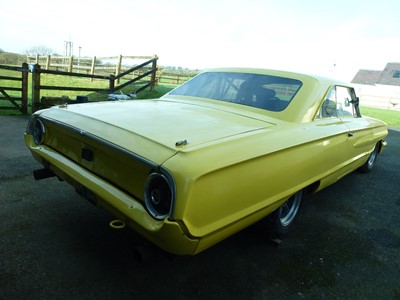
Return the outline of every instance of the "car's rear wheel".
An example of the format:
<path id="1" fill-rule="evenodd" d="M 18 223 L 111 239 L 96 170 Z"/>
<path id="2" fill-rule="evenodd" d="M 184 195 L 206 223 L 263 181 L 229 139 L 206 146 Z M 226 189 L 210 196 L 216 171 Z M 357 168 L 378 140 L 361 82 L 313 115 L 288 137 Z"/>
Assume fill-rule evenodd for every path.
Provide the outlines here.
<path id="1" fill-rule="evenodd" d="M 368 159 L 360 169 L 363 172 L 367 173 L 372 170 L 373 167 L 375 163 L 378 156 L 379 150 L 378 143 L 374 148 L 370 155 L 369 155 Z"/>
<path id="2" fill-rule="evenodd" d="M 296 193 L 292 196 L 284 203 L 274 212 L 268 217 L 268 226 L 269 232 L 273 238 L 278 238 L 283 236 L 287 234 L 291 225 L 292 225 L 298 213 L 303 197 L 303 191 L 301 190 Z"/>

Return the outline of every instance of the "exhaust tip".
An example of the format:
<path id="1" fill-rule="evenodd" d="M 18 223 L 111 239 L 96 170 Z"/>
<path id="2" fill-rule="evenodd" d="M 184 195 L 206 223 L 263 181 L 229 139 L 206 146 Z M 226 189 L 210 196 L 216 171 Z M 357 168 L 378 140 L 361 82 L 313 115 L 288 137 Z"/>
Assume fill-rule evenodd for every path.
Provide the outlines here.
<path id="1" fill-rule="evenodd" d="M 109 223 L 111 224 L 109 224 L 111 228 L 116 229 L 122 229 L 126 227 L 126 225 L 124 221 L 120 220 L 114 220 Z"/>

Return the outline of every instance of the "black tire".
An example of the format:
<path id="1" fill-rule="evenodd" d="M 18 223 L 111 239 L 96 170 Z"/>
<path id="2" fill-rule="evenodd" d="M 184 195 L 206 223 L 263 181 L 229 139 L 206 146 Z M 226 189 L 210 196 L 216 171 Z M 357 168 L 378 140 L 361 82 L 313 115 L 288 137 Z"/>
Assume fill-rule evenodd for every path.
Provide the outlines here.
<path id="1" fill-rule="evenodd" d="M 303 190 L 296 193 L 292 196 L 283 204 L 275 211 L 268 217 L 267 221 L 269 234 L 270 234 L 272 238 L 281 238 L 287 234 L 297 215 L 303 198 Z"/>
<path id="2" fill-rule="evenodd" d="M 379 152 L 379 145 L 377 144 L 369 156 L 367 160 L 361 168 L 360 166 L 360 170 L 365 173 L 367 173 L 371 171 L 377 159 Z"/>

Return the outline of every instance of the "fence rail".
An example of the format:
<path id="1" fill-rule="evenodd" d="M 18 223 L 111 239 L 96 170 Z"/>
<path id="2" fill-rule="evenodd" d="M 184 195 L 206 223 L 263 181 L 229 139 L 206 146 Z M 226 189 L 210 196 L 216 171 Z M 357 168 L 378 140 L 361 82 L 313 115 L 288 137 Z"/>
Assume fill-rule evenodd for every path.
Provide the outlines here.
<path id="1" fill-rule="evenodd" d="M 33 65 L 32 70 L 32 110 L 35 111 L 41 107 L 40 91 L 43 90 L 78 91 L 107 93 L 114 93 L 129 85 L 138 84 L 142 85 L 133 93 L 138 93 L 148 87 L 153 88 L 156 82 L 157 63 L 158 57 L 156 56 L 139 65 L 130 68 L 122 72 L 119 69 L 117 75 L 111 74 L 107 75 L 86 74 L 82 73 L 61 71 L 46 69 L 42 69 L 40 64 Z M 41 74 L 48 74 L 65 76 L 90 78 L 91 80 L 96 79 L 108 81 L 108 88 L 75 87 L 65 86 L 50 86 L 41 84 Z M 128 80 L 122 84 L 118 85 L 120 83 L 120 79 L 125 78 L 127 74 L 132 74 L 133 78 Z"/>
<path id="2" fill-rule="evenodd" d="M 364 94 L 360 94 L 359 99 L 360 97 L 360 103 L 365 106 L 379 108 L 391 110 L 400 110 L 400 97 L 384 96 L 372 95 Z"/>
<path id="3" fill-rule="evenodd" d="M 0 100 L 2 100 L 0 107 L 1 110 L 18 110 L 23 113 L 27 113 L 28 93 L 28 76 L 29 68 L 27 63 L 23 63 L 21 67 L 17 67 L 11 66 L 0 65 L 0 69 L 7 70 L 14 74 L 11 76 L 0 76 L 1 81 L 0 92 Z M 11 105 L 6 105 L 2 103 L 7 103 L 11 103 Z"/>
<path id="4" fill-rule="evenodd" d="M 41 91 L 50 90 L 84 92 L 114 93 L 130 85 L 134 86 L 134 93 L 138 93 L 149 87 L 152 89 L 157 82 L 157 56 L 128 56 L 124 58 L 149 59 L 137 65 L 129 68 L 125 65 L 121 65 L 122 56 L 120 56 L 119 63 L 116 67 L 117 74 L 91 74 L 80 72 L 68 72 L 68 68 L 61 70 L 55 70 L 49 66 L 55 66 L 49 63 L 43 67 L 39 64 L 33 64 L 23 63 L 21 67 L 0 65 L 0 70 L 2 70 L 0 77 L 0 110 L 19 110 L 24 113 L 28 113 L 28 87 L 31 87 L 30 91 L 32 107 L 32 112 L 46 106 L 45 101 L 42 104 Z M 91 82 L 95 80 L 103 80 L 107 84 L 95 84 L 95 88 L 89 82 L 87 86 L 68 86 L 43 84 L 41 77 L 45 74 L 61 76 L 89 78 Z M 32 84 L 28 86 L 28 79 L 30 71 L 32 74 Z M 40 57 L 36 57 L 38 62 Z M 50 98 L 58 98 L 56 97 L 47 97 Z M 65 97 L 57 97 L 65 99 Z M 69 63 L 74 60 L 71 59 Z"/>
<path id="5" fill-rule="evenodd" d="M 178 85 L 183 83 L 187 81 L 193 77 L 193 75 L 179 74 L 175 73 L 168 73 L 160 72 L 158 75 L 158 82 L 161 83 L 171 84 Z"/>
<path id="6" fill-rule="evenodd" d="M 40 64 L 43 70 L 53 70 L 79 73 L 82 71 L 87 74 L 93 75 L 106 72 L 108 74 L 112 73 L 118 75 L 125 70 L 129 69 L 128 65 L 133 65 L 128 61 L 140 61 L 153 59 L 157 55 L 151 56 L 125 56 L 121 55 L 117 56 L 101 57 L 95 57 L 97 56 L 89 57 L 63 56 L 50 56 L 52 55 L 42 56 L 37 55 L 33 56 L 27 56 L 27 64 Z"/>

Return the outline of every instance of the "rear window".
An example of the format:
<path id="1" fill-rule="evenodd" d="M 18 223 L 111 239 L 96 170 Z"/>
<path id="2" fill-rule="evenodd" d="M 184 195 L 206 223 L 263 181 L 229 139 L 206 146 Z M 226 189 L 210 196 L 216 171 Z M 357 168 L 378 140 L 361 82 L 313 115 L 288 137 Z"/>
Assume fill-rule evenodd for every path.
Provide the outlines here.
<path id="1" fill-rule="evenodd" d="M 248 106 L 255 107 L 271 111 L 282 111 L 288 106 L 302 85 L 301 81 L 295 79 L 265 75 L 243 73 L 225 72 L 206 72 L 195 77 L 181 86 L 170 92 L 170 95 L 179 95 L 206 98 L 227 102 L 231 102 Z"/>

